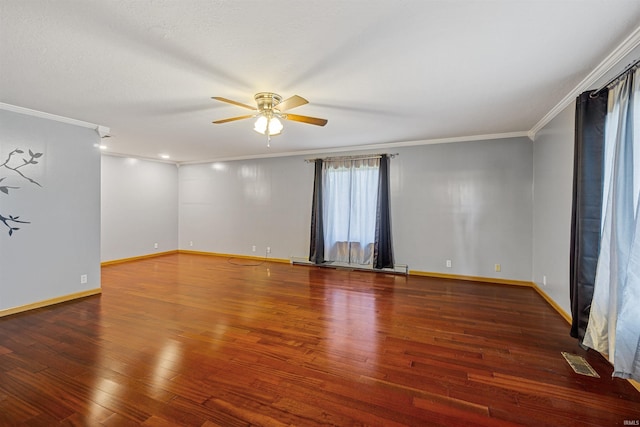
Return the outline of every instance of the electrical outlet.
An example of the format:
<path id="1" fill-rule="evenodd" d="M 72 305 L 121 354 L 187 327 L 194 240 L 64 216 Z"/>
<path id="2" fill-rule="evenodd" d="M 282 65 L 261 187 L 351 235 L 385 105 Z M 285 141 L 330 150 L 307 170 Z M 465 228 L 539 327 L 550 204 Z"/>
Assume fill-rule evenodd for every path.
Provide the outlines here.
<path id="1" fill-rule="evenodd" d="M 452 266 L 452 261 L 450 260 L 446 260 L 446 266 L 447 268 L 451 268 Z"/>
<path id="2" fill-rule="evenodd" d="M 495 264 L 495 272 L 501 272 L 501 265 L 499 264 Z"/>
<path id="3" fill-rule="evenodd" d="M 252 252 L 256 252 L 256 247 L 254 244 L 252 247 Z"/>
<path id="4" fill-rule="evenodd" d="M 269 254 L 271 253 L 271 248 L 269 247 L 266 248 L 266 253 Z"/>
<path id="5" fill-rule="evenodd" d="M 193 245 L 193 241 L 189 241 L 189 246 L 192 247 Z"/>
<path id="6" fill-rule="evenodd" d="M 82 284 L 86 284 L 88 281 L 88 276 L 85 274 L 84 274 L 80 276 L 80 283 Z"/>
<path id="7" fill-rule="evenodd" d="M 158 247 L 158 243 L 156 243 L 158 242 L 154 243 L 154 248 L 157 249 Z"/>
<path id="8" fill-rule="evenodd" d="M 543 276 L 542 282 L 545 287 L 547 284 L 547 277 L 548 276 L 544 275 Z"/>

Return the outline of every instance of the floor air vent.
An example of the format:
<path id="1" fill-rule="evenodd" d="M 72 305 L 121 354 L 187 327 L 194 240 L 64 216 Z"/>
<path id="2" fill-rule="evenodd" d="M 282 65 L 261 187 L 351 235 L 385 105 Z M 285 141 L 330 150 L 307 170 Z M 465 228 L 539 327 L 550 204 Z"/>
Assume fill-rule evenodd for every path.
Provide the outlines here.
<path id="1" fill-rule="evenodd" d="M 583 357 L 577 355 L 564 352 L 561 352 L 562 355 L 574 371 L 579 374 L 588 376 L 592 377 L 601 378 L 598 374 L 591 366 Z"/>

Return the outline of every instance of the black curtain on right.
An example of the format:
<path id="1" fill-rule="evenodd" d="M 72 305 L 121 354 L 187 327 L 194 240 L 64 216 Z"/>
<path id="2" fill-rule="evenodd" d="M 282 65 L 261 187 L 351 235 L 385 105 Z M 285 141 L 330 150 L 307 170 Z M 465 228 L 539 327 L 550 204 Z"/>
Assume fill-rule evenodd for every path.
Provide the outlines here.
<path id="1" fill-rule="evenodd" d="M 392 243 L 390 208 L 390 190 L 389 177 L 390 157 L 387 155 L 383 155 L 380 159 L 376 220 L 373 266 L 377 269 L 390 268 L 394 268 L 394 257 Z"/>
<path id="2" fill-rule="evenodd" d="M 577 98 L 576 105 L 573 191 L 570 266 L 570 291 L 572 322 L 570 335 L 582 341 L 584 337 L 589 317 L 593 293 L 599 249 L 601 229 L 604 160 L 605 125 L 607 110 L 608 91 L 604 90 L 595 96 L 591 96 L 592 92 L 584 92 Z"/>

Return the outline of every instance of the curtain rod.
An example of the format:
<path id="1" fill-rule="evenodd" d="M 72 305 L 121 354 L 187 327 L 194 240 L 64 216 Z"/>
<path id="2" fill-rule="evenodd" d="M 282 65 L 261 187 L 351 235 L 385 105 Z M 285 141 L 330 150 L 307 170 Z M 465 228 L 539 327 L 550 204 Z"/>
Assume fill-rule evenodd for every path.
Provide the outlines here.
<path id="1" fill-rule="evenodd" d="M 348 156 L 339 156 L 333 157 L 317 158 L 305 159 L 304 161 L 308 163 L 311 162 L 315 162 L 316 160 L 331 161 L 355 160 L 372 159 L 381 158 L 384 154 L 392 158 L 393 158 L 399 155 L 398 153 L 388 154 L 390 153 L 383 153 L 381 154 L 358 155 Z"/>
<path id="2" fill-rule="evenodd" d="M 589 97 L 595 97 L 603 90 L 608 87 L 617 80 L 619 79 L 635 67 L 639 65 L 640 63 L 640 58 L 639 58 L 626 67 L 624 70 L 599 88 L 591 93 Z"/>

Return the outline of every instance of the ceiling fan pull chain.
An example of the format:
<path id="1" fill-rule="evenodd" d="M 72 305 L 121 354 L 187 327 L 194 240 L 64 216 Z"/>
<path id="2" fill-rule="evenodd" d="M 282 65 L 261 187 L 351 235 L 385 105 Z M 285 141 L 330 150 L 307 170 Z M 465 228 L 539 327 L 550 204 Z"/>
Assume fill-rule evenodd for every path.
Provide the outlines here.
<path id="1" fill-rule="evenodd" d="M 267 141 L 267 147 L 270 148 L 271 130 L 270 132 L 271 118 L 271 114 L 267 115 L 267 125 L 266 129 Z"/>
<path id="2" fill-rule="evenodd" d="M 269 128 L 271 124 L 271 116 L 269 115 L 267 115 L 267 131 L 265 132 L 267 135 L 267 148 L 271 148 L 271 129 L 269 129 Z"/>

